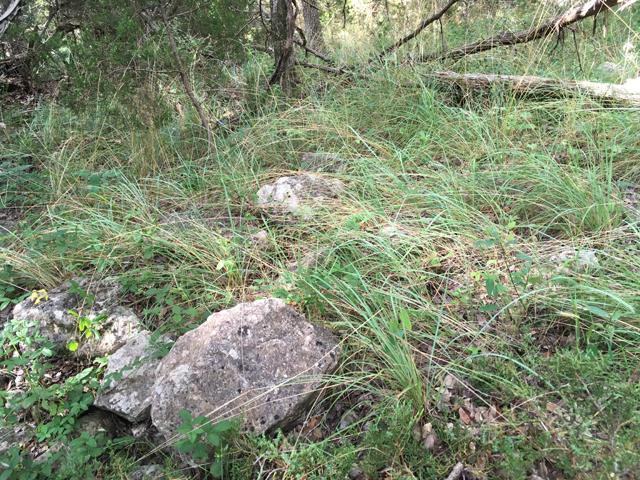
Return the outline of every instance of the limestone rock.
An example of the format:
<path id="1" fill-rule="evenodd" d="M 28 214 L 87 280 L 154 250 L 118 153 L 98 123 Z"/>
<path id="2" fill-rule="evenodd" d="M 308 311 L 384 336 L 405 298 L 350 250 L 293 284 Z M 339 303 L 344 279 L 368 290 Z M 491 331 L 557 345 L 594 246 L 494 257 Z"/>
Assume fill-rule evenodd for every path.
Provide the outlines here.
<path id="1" fill-rule="evenodd" d="M 40 331 L 40 335 L 54 344 L 58 353 L 68 352 L 67 345 L 72 340 L 78 341 L 80 345 L 77 352 L 81 357 L 92 358 L 112 354 L 121 347 L 142 328 L 136 315 L 129 309 L 119 305 L 120 295 L 120 284 L 112 277 L 102 279 L 73 278 L 79 288 L 96 297 L 89 307 L 78 292 L 71 293 L 72 284 L 68 282 L 48 292 L 48 300 L 42 299 L 37 305 L 29 299 L 25 299 L 14 308 L 13 320 L 31 324 L 28 333 L 32 334 L 36 329 Z M 68 312 L 73 311 L 93 320 L 103 314 L 107 316 L 95 327 L 99 334 L 99 338 L 93 335 L 87 338 L 78 331 L 78 319 Z M 21 349 L 36 348 L 40 345 L 34 341 L 30 347 L 21 344 Z"/>
<path id="2" fill-rule="evenodd" d="M 152 465 L 141 466 L 137 468 L 127 476 L 128 480 L 166 480 L 167 478 L 164 474 L 161 466 L 152 464 Z"/>
<path id="3" fill-rule="evenodd" d="M 0 427 L 0 455 L 5 455 L 11 447 L 19 447 L 24 442 L 24 438 L 16 432 L 12 425 L 8 425 L 6 426 Z M 0 467 L 0 471 L 2 470 Z"/>
<path id="4" fill-rule="evenodd" d="M 273 215 L 291 219 L 291 216 L 298 216 L 305 220 L 313 218 L 318 212 L 321 203 L 333 198 L 337 198 L 344 191 L 344 184 L 338 180 L 310 174 L 291 177 L 281 177 L 274 184 L 265 185 L 257 191 L 257 205 L 267 210 Z"/>
<path id="5" fill-rule="evenodd" d="M 310 406 L 325 375 L 334 372 L 339 360 L 338 340 L 325 328 L 311 323 L 280 299 L 271 298 L 243 304 L 212 315 L 198 328 L 182 336 L 159 365 L 153 394 L 151 415 L 154 424 L 166 439 L 171 439 L 183 421 L 179 414 L 179 410 L 188 410 L 194 417 L 205 415 L 214 421 L 243 415 L 242 431 L 255 433 L 270 432 L 279 428 L 286 430 L 294 427 Z"/>
<path id="6" fill-rule="evenodd" d="M 345 168 L 347 163 L 345 159 L 339 157 L 338 155 L 330 153 L 305 153 L 301 159 L 302 169 L 306 171 L 322 173 L 339 172 Z"/>
<path id="7" fill-rule="evenodd" d="M 160 362 L 160 358 L 152 359 L 153 350 L 149 350 L 151 333 L 145 330 L 139 333 L 113 355 L 109 360 L 105 377 L 118 372 L 123 373 L 119 380 L 111 379 L 109 386 L 99 393 L 95 400 L 94 405 L 100 408 L 107 410 L 123 417 L 132 422 L 141 422 L 150 417 L 152 389 L 155 379 L 155 371 Z M 145 357 L 149 357 L 143 362 L 134 366 L 135 361 Z M 171 339 L 162 337 L 158 340 L 165 343 Z M 133 369 L 123 370 L 132 366 Z M 101 383 L 104 387 L 106 381 Z"/>
<path id="8" fill-rule="evenodd" d="M 606 73 L 623 74 L 627 72 L 626 68 L 618 64 L 612 62 L 604 61 L 601 67 L 602 71 Z"/>
<path id="9" fill-rule="evenodd" d="M 549 259 L 553 262 L 561 263 L 565 266 L 560 266 L 556 268 L 557 273 L 562 274 L 567 274 L 576 268 L 578 272 L 583 272 L 596 269 L 598 268 L 599 264 L 595 251 L 586 249 L 578 250 L 570 249 L 561 252 L 558 256 L 553 256 Z"/>
<path id="10" fill-rule="evenodd" d="M 323 266 L 329 258 L 330 249 L 325 247 L 318 250 L 313 250 L 302 256 L 299 261 L 293 262 L 287 264 L 287 270 L 291 272 L 295 272 L 306 269 L 314 269 Z"/>
<path id="11" fill-rule="evenodd" d="M 79 436 L 82 432 L 87 432 L 90 436 L 94 437 L 100 433 L 104 433 L 105 437 L 113 439 L 117 437 L 117 427 L 110 413 L 98 410 L 94 410 L 85 414 L 78 419 L 79 424 L 77 429 L 72 436 L 73 437 Z"/>

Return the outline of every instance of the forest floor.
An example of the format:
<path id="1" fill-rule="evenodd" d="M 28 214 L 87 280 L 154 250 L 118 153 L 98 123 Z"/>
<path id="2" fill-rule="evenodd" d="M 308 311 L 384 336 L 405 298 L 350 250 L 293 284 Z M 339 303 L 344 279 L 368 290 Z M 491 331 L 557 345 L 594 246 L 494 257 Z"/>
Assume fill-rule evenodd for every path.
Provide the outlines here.
<path id="1" fill-rule="evenodd" d="M 611 107 L 582 96 L 553 99 L 522 99 L 502 90 L 464 92 L 437 84 L 426 84 L 409 68 L 372 68 L 369 79 L 324 79 L 306 71 L 302 98 L 291 100 L 256 86 L 266 78 L 257 59 L 219 93 L 215 150 L 205 143 L 197 118 L 184 101 L 178 111 L 161 118 L 148 103 L 135 124 L 97 108 L 78 113 L 52 100 L 4 112 L 0 129 L 6 138 L 0 149 L 0 224 L 12 233 L 0 234 L 0 300 L 5 318 L 14 302 L 37 289 L 49 290 L 78 275 L 114 274 L 120 278 L 130 304 L 150 330 L 182 332 L 200 324 L 210 313 L 260 298 L 277 295 L 342 338 L 344 354 L 341 368 L 329 382 L 325 398 L 296 430 L 270 438 L 235 435 L 220 452 L 227 479 L 446 478 L 459 461 L 465 466 L 464 478 L 638 478 L 640 461 L 640 111 Z M 342 181 L 345 193 L 323 205 L 313 220 L 279 223 L 255 204 L 257 189 L 278 178 L 304 173 L 303 153 L 333 153 L 346 161 L 342 172 L 321 174 Z M 106 444 L 93 456 L 77 458 L 52 478 L 125 478 L 145 452 L 143 446 Z M 164 465 L 169 478 L 190 478 L 160 453 L 153 460 Z M 290 263 L 321 252 L 323 262 L 291 272 Z M 246 239 L 260 230 L 267 232 L 268 246 L 255 249 Z M 37 375 L 22 398 L 45 387 Z M 164 228 L 173 219 L 188 220 L 189 228 Z M 44 415 L 33 420 L 40 430 L 52 419 Z M 55 401 L 72 406 L 68 391 Z M 96 365 L 90 376 L 98 381 L 102 371 Z"/>

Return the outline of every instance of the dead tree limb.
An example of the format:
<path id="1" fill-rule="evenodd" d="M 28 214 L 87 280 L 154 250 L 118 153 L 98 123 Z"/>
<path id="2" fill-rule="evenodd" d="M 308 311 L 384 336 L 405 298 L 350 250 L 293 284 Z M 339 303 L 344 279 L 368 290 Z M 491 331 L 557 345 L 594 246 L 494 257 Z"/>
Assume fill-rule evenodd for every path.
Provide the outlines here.
<path id="1" fill-rule="evenodd" d="M 22 9 L 26 4 L 28 0 L 13 0 L 6 9 L 0 16 L 0 38 L 1 38 L 10 25 L 14 18 L 19 14 Z"/>
<path id="2" fill-rule="evenodd" d="M 460 0 L 450 0 L 448 4 L 443 7 L 440 11 L 429 18 L 424 20 L 414 31 L 397 42 L 381 51 L 377 56 L 382 57 L 388 54 L 417 36 L 417 35 L 429 25 L 439 20 L 453 5 Z"/>
<path id="3" fill-rule="evenodd" d="M 346 70 L 342 67 L 331 67 L 323 65 L 315 64 L 304 62 L 296 62 L 296 66 L 297 65 L 307 68 L 311 68 L 338 75 L 344 75 L 353 76 L 360 79 L 370 79 L 367 76 Z"/>
<path id="4" fill-rule="evenodd" d="M 591 0 L 583 5 L 570 9 L 563 14 L 533 28 L 513 33 L 505 33 L 474 43 L 465 45 L 448 51 L 443 54 L 433 54 L 421 57 L 424 62 L 438 58 L 445 58 L 458 59 L 465 56 L 486 51 L 495 48 L 503 46 L 511 46 L 536 40 L 560 32 L 567 26 L 593 16 L 619 5 L 626 8 L 637 0 Z"/>
<path id="5" fill-rule="evenodd" d="M 439 72 L 432 74 L 424 75 L 425 79 L 440 81 L 457 86 L 465 90 L 486 90 L 496 86 L 505 88 L 518 95 L 537 98 L 561 98 L 569 96 L 586 96 L 596 100 L 625 104 L 640 105 L 640 87 L 636 88 L 625 85 L 615 85 L 584 81 L 576 81 L 560 80 L 531 76 L 502 75 L 477 73 L 465 74 L 460 74 L 452 72 Z"/>
<path id="6" fill-rule="evenodd" d="M 465 468 L 463 463 L 460 462 L 455 465 L 453 469 L 449 475 L 446 480 L 458 480 L 462 474 Z"/>
<path id="7" fill-rule="evenodd" d="M 206 132 L 208 141 L 213 147 L 216 150 L 215 144 L 210 126 L 207 118 L 203 110 L 201 105 L 195 96 L 189 79 L 183 67 L 169 23 L 162 0 L 159 2 L 159 7 L 166 30 L 170 45 L 172 51 L 176 60 L 177 65 L 185 90 L 198 114 L 200 118 L 202 125 Z"/>
<path id="8" fill-rule="evenodd" d="M 307 52 L 329 63 L 334 63 L 334 61 L 327 55 L 321 53 L 305 44 L 300 38 L 294 36 L 293 41 Z"/>

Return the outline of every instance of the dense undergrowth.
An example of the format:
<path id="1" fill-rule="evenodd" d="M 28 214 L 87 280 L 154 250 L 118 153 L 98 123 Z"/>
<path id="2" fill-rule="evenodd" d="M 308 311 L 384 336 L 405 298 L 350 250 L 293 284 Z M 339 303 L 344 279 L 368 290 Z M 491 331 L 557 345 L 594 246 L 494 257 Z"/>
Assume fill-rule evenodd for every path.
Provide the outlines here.
<path id="1" fill-rule="evenodd" d="M 159 104 L 184 103 L 169 121 L 158 122 L 144 111 L 129 110 L 139 125 L 106 114 L 100 103 L 79 113 L 46 98 L 26 117 L 18 109 L 2 111 L 6 141 L 0 148 L 1 206 L 20 222 L 17 231 L 0 236 L 0 306 L 7 309 L 34 291 L 51 289 L 74 276 L 117 275 L 131 303 L 151 331 L 186 331 L 197 326 L 212 312 L 262 297 L 278 295 L 343 338 L 344 361 L 306 427 L 272 438 L 229 437 L 223 454 L 224 478 L 346 478 L 357 467 L 371 478 L 444 478 L 458 461 L 465 462 L 468 478 L 524 478 L 534 473 L 544 478 L 637 478 L 640 461 L 640 322 L 640 210 L 637 198 L 640 181 L 640 113 L 634 108 L 610 108 L 585 97 L 538 100 L 519 99 L 497 88 L 490 92 L 464 92 L 428 82 L 421 76 L 434 66 L 370 65 L 366 79 L 327 78 L 305 71 L 302 99 L 288 99 L 264 88 L 269 59 L 257 55 L 227 73 L 225 89 L 206 107 L 220 117 L 214 150 L 207 145 L 195 115 L 180 96 L 164 87 L 154 90 Z M 142 462 L 165 463 L 173 478 L 190 478 L 169 459 L 129 439 L 115 441 L 85 437 L 71 440 L 77 416 L 88 408 L 105 364 L 79 365 L 64 385 L 52 385 L 45 376 L 53 366 L 45 348 L 16 359 L 14 350 L 26 331 L 9 320 L 3 334 L 5 379 L 25 378 L 21 392 L 1 392 L 5 422 L 27 418 L 36 443 L 43 444 L 68 436 L 75 453 L 57 454 L 68 466 L 31 464 L 26 452 L 9 452 L 15 478 L 123 478 Z M 554 48 L 555 40 L 473 57 L 448 69 L 526 74 L 620 82 L 626 75 L 601 70 L 603 60 L 618 62 L 631 72 L 638 66 L 625 44 L 637 44 L 637 12 L 611 23 L 607 39 L 591 37 L 591 27 L 578 30 L 580 58 L 566 44 Z M 334 152 L 349 162 L 339 178 L 348 188 L 312 222 L 280 225 L 255 206 L 255 192 L 268 181 L 303 170 L 303 152 Z M 481 18 L 467 26 L 447 23 L 448 42 L 460 43 L 497 20 Z M 371 54 L 352 31 L 334 54 L 355 63 Z M 331 423 L 335 410 L 358 413 L 349 425 L 312 431 L 308 424 Z M 321 265 L 292 272 L 287 265 L 313 252 L 323 252 Z M 268 248 L 255 248 L 248 237 L 262 229 L 268 233 Z M 500 27 L 514 29 L 524 21 L 506 15 Z M 424 50 L 435 48 L 441 40 L 426 38 Z M 432 438 L 427 449 L 422 431 L 425 427 Z"/>

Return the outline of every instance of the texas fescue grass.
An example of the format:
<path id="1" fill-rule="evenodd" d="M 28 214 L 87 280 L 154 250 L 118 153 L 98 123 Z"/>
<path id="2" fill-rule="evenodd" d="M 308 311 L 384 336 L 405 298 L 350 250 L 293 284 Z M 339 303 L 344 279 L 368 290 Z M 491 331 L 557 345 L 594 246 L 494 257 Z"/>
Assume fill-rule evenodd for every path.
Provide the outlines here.
<path id="1" fill-rule="evenodd" d="M 166 125 L 126 130 L 97 111 L 80 117 L 52 103 L 40 105 L 22 133 L 0 151 L 18 163 L 33 165 L 41 181 L 36 195 L 33 183 L 19 184 L 25 218 L 20 231 L 0 238 L 3 281 L 22 289 L 51 288 L 76 275 L 119 275 L 131 302 L 143 304 L 147 328 L 179 332 L 197 326 L 210 312 L 265 296 L 277 295 L 343 337 L 344 364 L 328 384 L 330 404 L 353 392 L 367 392 L 375 398 L 373 414 L 387 416 L 368 432 L 334 433 L 312 445 L 305 438 L 239 439 L 234 448 L 237 463 L 228 470 L 234 478 L 247 478 L 256 457 L 259 470 L 273 478 L 343 478 L 356 463 L 372 477 L 387 466 L 393 478 L 442 478 L 459 459 L 489 477 L 526 478 L 544 462 L 567 478 L 631 474 L 639 463 L 638 348 L 640 337 L 640 213 L 628 187 L 639 182 L 640 111 L 608 109 L 587 98 L 539 101 L 517 99 L 500 90 L 463 96 L 448 87 L 427 84 L 415 70 L 388 65 L 370 67 L 370 80 L 329 79 L 303 71 L 305 97 L 294 101 L 264 90 L 264 59 L 255 58 L 236 79 L 245 99 L 237 126 L 222 125 L 216 132 L 217 158 L 202 140 L 192 111 Z M 344 195 L 327 203 L 313 220 L 282 225 L 254 204 L 255 191 L 274 178 L 299 174 L 303 152 L 334 152 L 348 161 L 344 172 L 328 175 L 346 184 Z M 551 38 L 546 45 L 526 46 L 505 60 L 495 53 L 467 60 L 465 68 L 474 71 L 499 62 L 502 73 L 544 73 L 553 77 L 567 71 L 569 40 L 559 55 L 540 60 L 538 48 L 551 48 Z M 463 422 L 459 408 L 469 408 L 460 392 L 453 405 L 443 403 L 445 376 L 461 380 L 473 405 L 501 408 L 500 420 L 491 425 Z M 414 441 L 412 427 L 430 422 L 442 443 L 434 455 Z M 566 250 L 595 253 L 597 263 L 584 266 L 578 259 L 558 260 Z M 581 51 L 583 65 L 594 65 L 614 42 L 609 39 L 600 51 Z M 324 258 L 311 268 L 292 269 L 290 264 L 316 251 Z M 267 232 L 265 244 L 252 241 L 260 230 Z M 350 56 L 347 48 L 335 55 Z"/>

